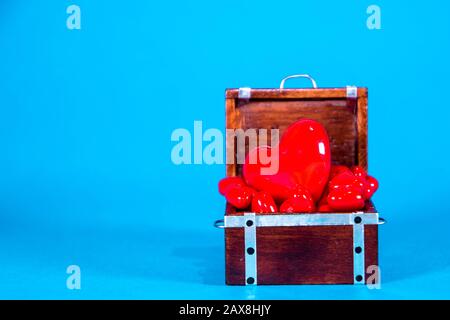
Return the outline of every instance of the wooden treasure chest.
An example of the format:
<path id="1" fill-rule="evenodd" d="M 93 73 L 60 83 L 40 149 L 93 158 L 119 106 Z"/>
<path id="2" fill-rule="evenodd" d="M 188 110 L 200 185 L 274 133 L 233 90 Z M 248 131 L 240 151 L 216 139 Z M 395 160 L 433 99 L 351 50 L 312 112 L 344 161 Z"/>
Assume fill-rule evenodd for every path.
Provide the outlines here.
<path id="1" fill-rule="evenodd" d="M 362 210 L 354 212 L 329 212 L 281 214 L 261 214 L 239 210 L 227 203 L 223 220 L 216 221 L 216 227 L 224 228 L 225 240 L 226 283 L 230 285 L 330 284 L 355 284 L 378 283 L 378 225 L 385 223 L 369 199 Z M 309 75 L 295 75 L 283 79 L 279 89 L 263 89 L 243 88 L 226 90 L 226 128 L 234 130 L 239 129 L 279 129 L 281 136 L 289 125 L 303 118 L 315 120 L 321 124 L 328 133 L 332 164 L 344 165 L 350 167 L 358 165 L 368 169 L 368 89 L 351 86 L 339 88 L 317 88 L 316 82 Z M 285 80 L 295 77 L 305 77 L 312 81 L 313 89 L 284 89 Z M 242 176 L 242 163 L 234 161 L 226 166 L 226 176 Z M 236 143 L 227 136 L 227 159 L 236 158 Z"/>

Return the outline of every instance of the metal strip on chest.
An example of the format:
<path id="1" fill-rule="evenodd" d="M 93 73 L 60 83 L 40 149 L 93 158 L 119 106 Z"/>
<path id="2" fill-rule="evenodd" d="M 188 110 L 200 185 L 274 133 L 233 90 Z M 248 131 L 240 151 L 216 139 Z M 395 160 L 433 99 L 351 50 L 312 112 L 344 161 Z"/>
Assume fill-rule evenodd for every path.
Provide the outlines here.
<path id="1" fill-rule="evenodd" d="M 256 231 L 256 217 L 254 213 L 247 213 L 244 215 L 245 219 L 245 249 L 245 279 L 246 285 L 257 285 L 257 254 Z"/>
<path id="2" fill-rule="evenodd" d="M 353 273 L 354 279 L 354 284 L 365 284 L 365 257 L 364 234 L 364 214 L 360 213 L 355 213 L 353 220 L 353 261 L 354 269 Z"/>
<path id="3" fill-rule="evenodd" d="M 317 213 L 313 214 L 302 214 L 270 215 L 261 215 L 255 216 L 254 220 L 257 227 L 278 227 L 301 226 L 329 226 L 350 225 L 354 225 L 354 214 L 348 213 Z M 246 227 L 246 216 L 225 216 L 224 221 L 224 227 L 227 228 Z M 379 218 L 378 213 L 371 213 L 369 214 L 361 214 L 364 218 L 364 224 L 379 224 Z"/>

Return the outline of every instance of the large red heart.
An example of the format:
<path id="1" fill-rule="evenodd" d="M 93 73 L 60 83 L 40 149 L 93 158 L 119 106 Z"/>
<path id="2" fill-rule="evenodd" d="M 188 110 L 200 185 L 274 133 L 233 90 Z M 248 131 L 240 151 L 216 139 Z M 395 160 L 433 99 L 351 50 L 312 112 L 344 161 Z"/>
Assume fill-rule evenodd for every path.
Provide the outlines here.
<path id="1" fill-rule="evenodd" d="M 328 136 L 324 127 L 319 123 L 313 120 L 305 119 L 301 119 L 288 127 L 282 137 L 278 146 L 272 148 L 265 146 L 259 147 L 249 151 L 243 166 L 243 176 L 248 185 L 256 189 L 268 192 L 278 201 L 282 201 L 288 198 L 296 189 L 299 184 L 308 190 L 316 202 L 320 198 L 327 183 L 331 164 L 331 156 Z M 268 169 L 278 167 L 278 172 L 271 172 L 267 173 Z M 272 162 L 267 164 L 269 158 Z M 279 156 L 277 160 L 276 156 L 277 152 Z M 275 159 L 271 159 L 273 153 Z"/>

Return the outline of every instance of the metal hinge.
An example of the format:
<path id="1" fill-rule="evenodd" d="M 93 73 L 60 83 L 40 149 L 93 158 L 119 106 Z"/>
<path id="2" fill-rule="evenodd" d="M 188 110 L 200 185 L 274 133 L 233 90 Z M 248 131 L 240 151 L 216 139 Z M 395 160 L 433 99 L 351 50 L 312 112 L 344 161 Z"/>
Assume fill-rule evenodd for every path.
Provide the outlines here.
<path id="1" fill-rule="evenodd" d="M 243 87 L 238 89 L 238 98 L 241 99 L 250 99 L 251 97 L 251 88 L 247 87 Z"/>
<path id="2" fill-rule="evenodd" d="M 358 94 L 358 91 L 356 86 L 347 86 L 346 89 L 346 94 L 347 98 L 356 99 Z"/>

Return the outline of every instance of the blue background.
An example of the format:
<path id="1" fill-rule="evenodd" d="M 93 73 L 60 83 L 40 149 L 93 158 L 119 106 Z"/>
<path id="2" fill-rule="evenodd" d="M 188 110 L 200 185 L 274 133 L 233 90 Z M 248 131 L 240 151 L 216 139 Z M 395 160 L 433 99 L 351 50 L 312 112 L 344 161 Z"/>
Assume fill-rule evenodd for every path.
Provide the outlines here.
<path id="1" fill-rule="evenodd" d="M 1 0 L 0 9 L 0 298 L 135 298 L 278 299 L 331 298 L 335 299 L 450 298 L 449 208 L 448 123 L 450 108 L 446 94 L 449 89 L 450 26 L 448 1 L 236 1 L 74 1 Z M 322 87 L 339 87 L 351 84 L 369 87 L 369 152 L 370 172 L 378 178 L 381 186 L 374 199 L 380 212 L 390 222 L 380 232 L 380 259 L 383 283 L 380 291 L 351 286 L 312 286 L 228 287 L 224 285 L 224 248 L 222 231 L 211 228 L 211 222 L 223 216 L 224 202 L 215 185 L 225 172 L 224 165 L 173 166 L 170 156 L 172 131 L 177 128 L 193 129 L 193 120 L 202 120 L 204 128 L 224 128 L 224 89 L 228 87 L 276 87 L 282 77 L 295 73 L 311 73 Z M 66 267 L 72 264 L 80 265 L 82 272 L 82 290 L 66 289 Z M 380 5 L 382 12 L 382 30 L 368 30 L 366 8 L 371 4 Z M 71 4 L 80 5 L 82 14 L 82 30 L 68 30 L 66 8 Z M 290 86 L 308 86 L 307 82 L 295 79 Z"/>

